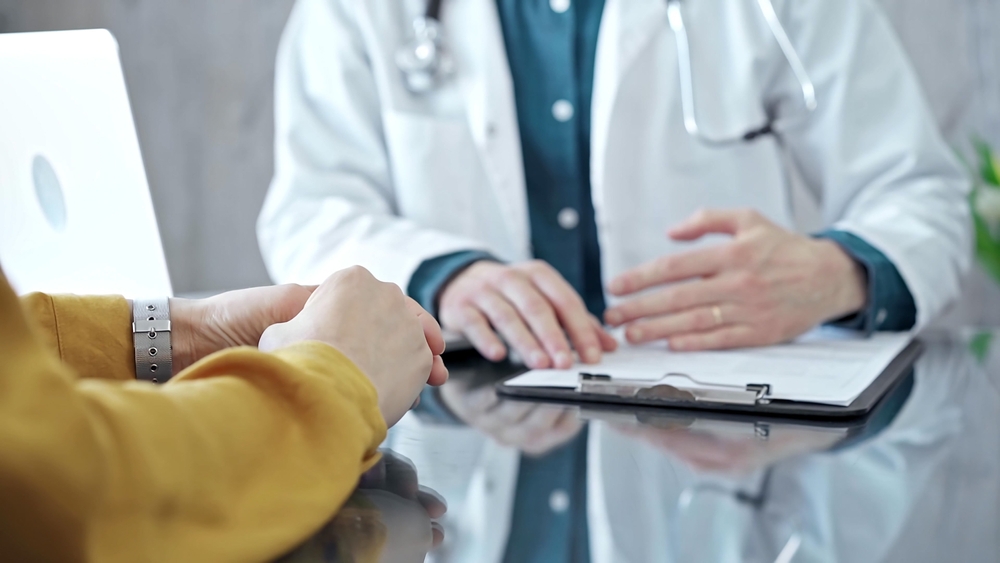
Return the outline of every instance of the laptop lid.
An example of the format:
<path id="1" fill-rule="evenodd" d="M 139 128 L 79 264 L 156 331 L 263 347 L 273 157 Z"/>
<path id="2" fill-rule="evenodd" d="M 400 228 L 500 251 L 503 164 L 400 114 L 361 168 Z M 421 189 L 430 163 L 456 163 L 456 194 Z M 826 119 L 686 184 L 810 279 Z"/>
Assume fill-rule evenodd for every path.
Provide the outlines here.
<path id="1" fill-rule="evenodd" d="M 120 62 L 117 43 L 107 30 L 11 34 L 0 34 L 0 166 L 0 263 L 17 293 L 37 292 L 85 294 L 120 294 L 130 297 L 170 296 L 172 291 Z"/>

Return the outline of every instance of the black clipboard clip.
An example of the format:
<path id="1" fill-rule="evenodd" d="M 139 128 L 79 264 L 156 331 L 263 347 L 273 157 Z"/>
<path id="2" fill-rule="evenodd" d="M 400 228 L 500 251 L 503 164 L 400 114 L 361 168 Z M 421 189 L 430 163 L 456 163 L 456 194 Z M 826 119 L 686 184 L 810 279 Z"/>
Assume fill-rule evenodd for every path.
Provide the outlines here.
<path id="1" fill-rule="evenodd" d="M 769 404 L 771 388 L 769 384 L 748 384 L 744 386 L 720 385 L 709 385 L 699 382 L 687 374 L 675 373 L 667 373 L 663 379 L 670 377 L 683 377 L 698 386 L 688 388 L 656 382 L 638 380 L 616 379 L 610 375 L 579 372 L 577 392 L 584 394 L 600 395 L 667 403 L 695 403 L 699 402 L 726 405 L 741 405 L 752 406 Z"/>

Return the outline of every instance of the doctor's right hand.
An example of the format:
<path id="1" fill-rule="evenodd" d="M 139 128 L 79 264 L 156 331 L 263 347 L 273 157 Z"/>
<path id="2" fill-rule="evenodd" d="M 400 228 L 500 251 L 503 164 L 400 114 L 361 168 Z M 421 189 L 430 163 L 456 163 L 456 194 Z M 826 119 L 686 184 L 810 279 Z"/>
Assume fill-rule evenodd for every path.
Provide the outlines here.
<path id="1" fill-rule="evenodd" d="M 489 261 L 477 262 L 463 271 L 444 288 L 440 296 L 439 316 L 445 328 L 463 333 L 481 354 L 491 361 L 501 361 L 509 355 L 504 340 L 521 356 L 529 367 L 536 369 L 556 368 L 567 369 L 574 363 L 573 349 L 584 363 L 598 363 L 603 353 L 615 350 L 617 342 L 588 311 L 582 299 L 564 278 L 549 264 L 538 260 L 514 265 L 507 265 Z"/>
<path id="2" fill-rule="evenodd" d="M 334 274 L 313 292 L 300 313 L 288 322 L 274 325 L 264 331 L 259 347 L 263 351 L 273 351 L 299 342 L 316 341 L 331 345 L 352 361 L 369 379 L 377 391 L 379 407 L 389 427 L 397 423 L 413 404 L 426 384 L 442 385 L 449 376 L 440 356 L 444 350 L 444 340 L 437 322 L 413 300 L 405 296 L 397 285 L 378 281 L 365 268 L 353 267 Z"/>

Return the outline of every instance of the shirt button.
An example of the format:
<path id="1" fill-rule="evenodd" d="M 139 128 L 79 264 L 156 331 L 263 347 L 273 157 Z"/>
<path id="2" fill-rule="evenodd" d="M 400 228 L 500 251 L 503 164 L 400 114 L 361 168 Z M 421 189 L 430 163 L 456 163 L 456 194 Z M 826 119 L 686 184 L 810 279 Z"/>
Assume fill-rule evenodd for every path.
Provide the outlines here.
<path id="1" fill-rule="evenodd" d="M 557 217 L 558 224 L 565 230 L 571 230 L 576 228 L 579 224 L 580 219 L 579 214 L 574 208 L 564 208 L 559 213 Z"/>
<path id="2" fill-rule="evenodd" d="M 553 11 L 560 14 L 566 12 L 570 8 L 571 4 L 571 0 L 550 0 L 550 6 Z"/>
<path id="3" fill-rule="evenodd" d="M 567 122 L 573 118 L 575 112 L 574 107 L 568 100 L 557 100 L 552 107 L 552 113 L 555 119 L 560 122 Z"/>
<path id="4" fill-rule="evenodd" d="M 549 505 L 552 512 L 559 514 L 567 511 L 570 505 L 570 498 L 566 491 L 560 489 L 552 492 L 549 498 Z"/>
<path id="5" fill-rule="evenodd" d="M 876 317 L 875 321 L 877 327 L 881 327 L 886 320 L 888 315 L 887 310 L 883 308 L 878 311 Z"/>

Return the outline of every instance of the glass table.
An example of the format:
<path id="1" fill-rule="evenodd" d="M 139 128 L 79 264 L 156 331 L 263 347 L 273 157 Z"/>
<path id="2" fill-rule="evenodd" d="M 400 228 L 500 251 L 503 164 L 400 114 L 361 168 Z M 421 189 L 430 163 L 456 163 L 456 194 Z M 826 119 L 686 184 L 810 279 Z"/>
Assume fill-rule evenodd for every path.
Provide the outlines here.
<path id="1" fill-rule="evenodd" d="M 867 419 L 836 424 L 817 424 L 788 419 L 758 419 L 679 410 L 616 408 L 503 400 L 493 392 L 493 384 L 519 370 L 511 364 L 490 364 L 467 351 L 447 358 L 453 380 L 389 433 L 385 461 L 363 479 L 357 492 L 321 532 L 281 561 L 288 562 L 417 561 L 501 562 L 509 548 L 540 561 L 551 548 L 518 531 L 547 515 L 529 514 L 530 521 L 518 521 L 515 499 L 521 457 L 544 459 L 583 439 L 586 470 L 583 486 L 562 486 L 559 472 L 548 476 L 547 511 L 581 514 L 586 521 L 589 560 L 596 562 L 1000 562 L 1000 333 L 936 332 L 922 337 L 927 347 L 908 378 Z"/>

